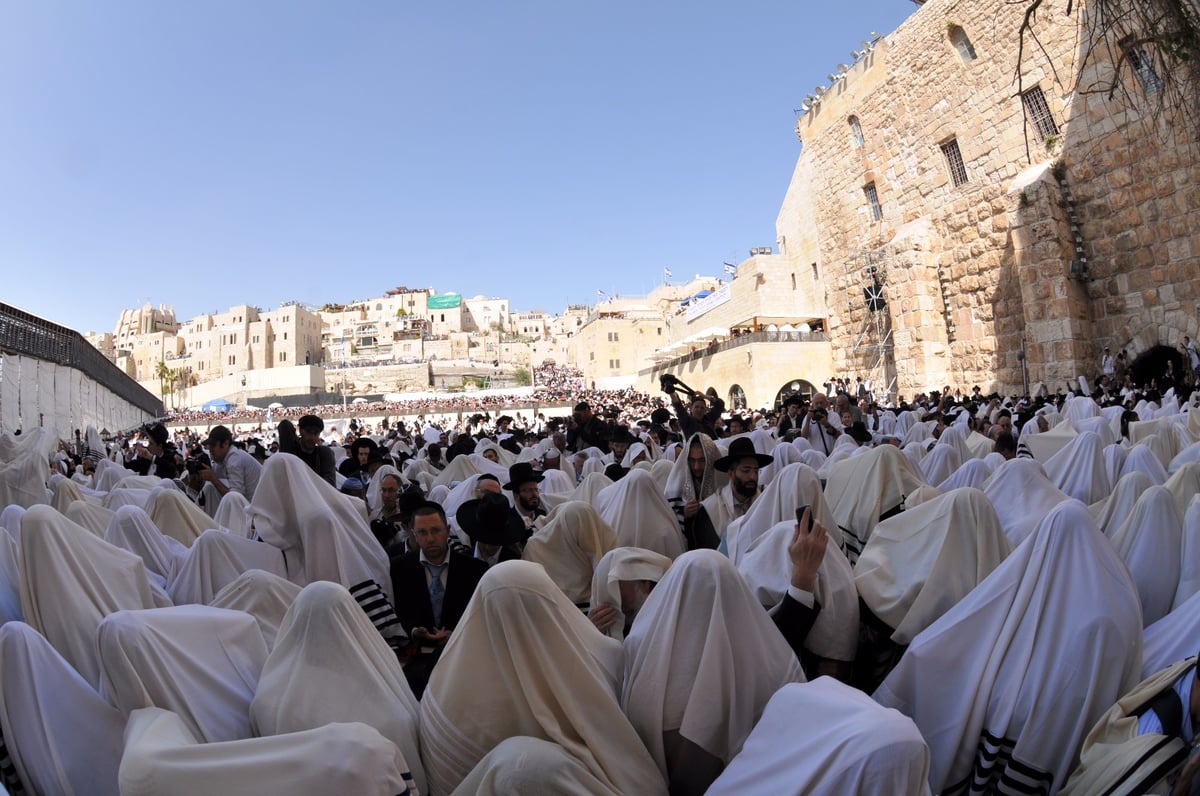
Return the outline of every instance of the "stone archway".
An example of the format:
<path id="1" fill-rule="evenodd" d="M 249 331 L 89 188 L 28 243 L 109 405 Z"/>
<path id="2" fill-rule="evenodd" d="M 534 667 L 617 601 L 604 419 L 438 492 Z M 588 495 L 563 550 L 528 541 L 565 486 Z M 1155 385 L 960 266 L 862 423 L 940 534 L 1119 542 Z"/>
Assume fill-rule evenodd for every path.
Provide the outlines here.
<path id="1" fill-rule="evenodd" d="M 798 393 L 806 400 L 810 399 L 818 390 L 813 384 L 803 379 L 792 379 L 781 386 L 777 393 L 773 402 L 773 406 L 777 408 L 781 405 L 783 400 L 787 397 L 793 394 Z"/>
<path id="2" fill-rule="evenodd" d="M 727 405 L 730 410 L 740 410 L 747 408 L 747 399 L 743 388 L 738 384 L 733 384 L 728 391 Z"/>
<path id="3" fill-rule="evenodd" d="M 1148 387 L 1153 379 L 1157 381 L 1160 392 L 1164 392 L 1170 385 L 1163 385 L 1163 379 L 1169 362 L 1173 363 L 1174 372 L 1181 378 L 1185 371 L 1185 360 L 1181 351 L 1171 347 L 1159 344 L 1151 347 L 1137 356 L 1129 365 L 1129 373 L 1134 383 Z"/>

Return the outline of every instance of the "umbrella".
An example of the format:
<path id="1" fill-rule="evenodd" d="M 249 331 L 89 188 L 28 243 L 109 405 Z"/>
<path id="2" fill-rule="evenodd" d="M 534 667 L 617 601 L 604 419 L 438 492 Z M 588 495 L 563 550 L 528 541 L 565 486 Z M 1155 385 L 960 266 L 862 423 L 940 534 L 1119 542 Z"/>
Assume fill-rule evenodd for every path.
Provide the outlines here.
<path id="1" fill-rule="evenodd" d="M 224 412 L 234 407 L 234 404 L 227 400 L 222 398 L 218 398 L 206 402 L 202 407 L 204 411 L 215 412 Z"/>
<path id="2" fill-rule="evenodd" d="M 267 405 L 269 409 L 274 409 L 283 408 L 283 404 L 279 402 L 273 402 Z"/>

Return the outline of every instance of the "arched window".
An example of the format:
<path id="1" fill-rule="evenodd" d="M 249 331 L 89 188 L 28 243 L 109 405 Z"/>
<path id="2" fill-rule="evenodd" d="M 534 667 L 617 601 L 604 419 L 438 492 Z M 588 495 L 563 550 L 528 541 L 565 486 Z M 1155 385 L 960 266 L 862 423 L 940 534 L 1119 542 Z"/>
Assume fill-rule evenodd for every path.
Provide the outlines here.
<path id="1" fill-rule="evenodd" d="M 951 42 L 958 52 L 964 63 L 968 63 L 977 59 L 977 55 L 972 44 L 970 39 L 963 28 L 952 24 L 949 27 L 948 34 Z"/>
<path id="2" fill-rule="evenodd" d="M 865 141 L 860 121 L 857 116 L 849 116 L 848 122 L 852 133 L 852 139 L 855 147 L 859 147 L 863 146 Z"/>

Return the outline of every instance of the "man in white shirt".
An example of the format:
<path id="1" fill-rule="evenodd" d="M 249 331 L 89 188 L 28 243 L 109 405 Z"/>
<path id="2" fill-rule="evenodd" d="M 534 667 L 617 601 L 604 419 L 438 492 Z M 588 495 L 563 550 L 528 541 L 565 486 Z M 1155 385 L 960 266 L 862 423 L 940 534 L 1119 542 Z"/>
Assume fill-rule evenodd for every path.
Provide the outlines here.
<path id="1" fill-rule="evenodd" d="M 244 450 L 233 445 L 233 436 L 229 429 L 221 424 L 214 427 L 205 443 L 213 464 L 212 468 L 204 467 L 199 472 L 202 478 L 213 485 L 222 496 L 231 491 L 240 492 L 248 501 L 253 499 L 262 468 L 261 464 L 251 455 Z"/>

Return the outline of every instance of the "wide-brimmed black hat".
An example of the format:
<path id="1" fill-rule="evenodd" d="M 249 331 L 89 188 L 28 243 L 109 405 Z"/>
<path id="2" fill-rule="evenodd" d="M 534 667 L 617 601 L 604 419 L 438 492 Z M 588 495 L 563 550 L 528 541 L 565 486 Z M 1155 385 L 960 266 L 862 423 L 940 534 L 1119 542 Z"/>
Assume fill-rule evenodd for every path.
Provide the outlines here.
<path id="1" fill-rule="evenodd" d="M 501 546 L 523 541 L 527 535 L 523 520 L 504 496 L 489 491 L 481 498 L 468 501 L 462 504 L 455 516 L 459 525 L 472 540 L 478 543 Z"/>
<path id="2" fill-rule="evenodd" d="M 539 483 L 544 480 L 544 476 L 534 470 L 531 463 L 525 462 L 520 462 L 510 466 L 509 471 L 509 482 L 503 485 L 503 489 L 513 491 L 518 490 L 522 484 L 530 482 Z"/>
<path id="3" fill-rule="evenodd" d="M 739 460 L 746 458 L 754 458 L 760 468 L 770 464 L 774 461 L 773 456 L 757 453 L 751 440 L 747 437 L 740 437 L 731 441 L 728 454 L 716 460 L 713 465 L 716 470 L 723 472 L 727 472 L 734 467 Z"/>
<path id="4" fill-rule="evenodd" d="M 854 421 L 846 431 L 849 436 L 861 444 L 872 442 L 872 435 L 866 427 L 864 421 Z"/>

